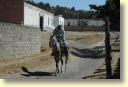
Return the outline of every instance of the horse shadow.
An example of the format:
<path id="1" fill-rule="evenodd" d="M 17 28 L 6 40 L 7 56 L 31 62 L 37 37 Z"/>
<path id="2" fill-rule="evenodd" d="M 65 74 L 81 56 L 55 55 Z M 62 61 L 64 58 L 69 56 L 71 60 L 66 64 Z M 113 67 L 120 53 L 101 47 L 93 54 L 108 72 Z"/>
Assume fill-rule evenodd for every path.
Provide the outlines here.
<path id="1" fill-rule="evenodd" d="M 21 75 L 26 77 L 35 76 L 54 76 L 54 73 L 52 72 L 40 72 L 42 71 L 30 72 L 26 67 L 22 67 L 22 71 L 26 74 L 21 74 Z"/>
<path id="2" fill-rule="evenodd" d="M 103 46 L 96 46 L 98 47 L 91 48 L 81 49 L 73 47 L 72 46 L 73 50 L 72 52 L 71 50 L 71 54 L 81 58 L 90 58 L 94 59 L 99 58 L 104 58 L 106 54 L 105 53 L 105 47 Z"/>

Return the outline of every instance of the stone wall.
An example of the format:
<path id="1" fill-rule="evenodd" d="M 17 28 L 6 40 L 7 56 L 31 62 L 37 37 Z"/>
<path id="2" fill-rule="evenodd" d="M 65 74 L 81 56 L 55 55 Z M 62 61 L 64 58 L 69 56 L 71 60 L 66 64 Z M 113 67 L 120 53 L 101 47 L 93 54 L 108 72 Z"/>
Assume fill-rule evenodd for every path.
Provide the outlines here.
<path id="1" fill-rule="evenodd" d="M 13 24 L 5 23 L 0 23 L 0 58 L 20 58 L 22 57 L 31 55 L 40 53 L 41 41 L 41 32 L 39 28 L 35 28 L 22 26 Z"/>

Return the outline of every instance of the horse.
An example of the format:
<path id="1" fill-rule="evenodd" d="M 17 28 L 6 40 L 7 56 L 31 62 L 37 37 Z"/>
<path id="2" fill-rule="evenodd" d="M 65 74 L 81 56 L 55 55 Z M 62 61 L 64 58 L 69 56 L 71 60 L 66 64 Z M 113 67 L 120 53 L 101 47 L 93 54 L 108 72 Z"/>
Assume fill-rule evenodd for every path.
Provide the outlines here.
<path id="1" fill-rule="evenodd" d="M 62 60 L 61 61 L 63 67 L 63 58 L 65 55 L 65 71 L 66 73 L 68 58 L 69 60 L 69 51 L 68 53 L 69 49 L 69 48 L 67 44 L 62 40 L 60 40 L 59 45 L 60 43 L 61 52 L 61 56 Z M 62 69 L 61 70 L 62 72 Z"/>
<path id="2" fill-rule="evenodd" d="M 59 69 L 59 63 L 61 60 L 61 74 L 63 71 L 62 69 L 63 65 L 63 58 L 61 57 L 65 56 L 65 73 L 66 71 L 67 66 L 68 54 L 68 48 L 66 44 L 67 43 L 65 43 L 62 41 L 58 43 L 56 38 L 52 36 L 50 36 L 49 43 L 49 47 L 51 47 L 53 52 L 53 55 L 55 60 L 56 66 L 56 70 L 55 75 L 59 74 L 60 70 Z"/>

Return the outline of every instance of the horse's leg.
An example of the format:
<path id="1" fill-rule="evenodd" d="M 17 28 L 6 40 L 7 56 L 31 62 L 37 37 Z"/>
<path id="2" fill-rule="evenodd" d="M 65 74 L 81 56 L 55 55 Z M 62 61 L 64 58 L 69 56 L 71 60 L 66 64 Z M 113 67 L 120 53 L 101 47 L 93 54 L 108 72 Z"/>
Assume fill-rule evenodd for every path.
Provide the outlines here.
<path id="1" fill-rule="evenodd" d="M 61 62 L 61 74 L 63 71 L 63 59 L 61 54 L 60 58 Z"/>
<path id="2" fill-rule="evenodd" d="M 54 54 L 55 65 L 56 63 L 55 67 L 56 65 L 55 76 L 57 76 L 57 63 L 55 55 Z"/>
<path id="3" fill-rule="evenodd" d="M 55 76 L 57 76 L 58 73 L 59 75 L 59 65 L 58 67 L 59 59 L 56 57 L 55 56 L 56 68 Z"/>
<path id="4" fill-rule="evenodd" d="M 66 72 L 68 59 L 69 54 L 68 53 L 68 46 L 65 53 L 65 72 Z"/>
<path id="5" fill-rule="evenodd" d="M 66 73 L 67 66 L 68 56 L 66 54 L 65 59 L 65 71 Z"/>
<path id="6" fill-rule="evenodd" d="M 57 72 L 59 75 L 59 59 L 57 59 Z"/>

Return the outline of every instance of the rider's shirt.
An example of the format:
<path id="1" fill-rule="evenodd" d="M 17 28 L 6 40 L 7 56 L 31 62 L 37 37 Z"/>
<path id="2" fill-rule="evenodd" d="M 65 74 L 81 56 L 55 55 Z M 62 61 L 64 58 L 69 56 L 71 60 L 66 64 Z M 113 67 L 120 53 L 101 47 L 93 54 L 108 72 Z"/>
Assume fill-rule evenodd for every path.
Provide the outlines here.
<path id="1" fill-rule="evenodd" d="M 61 34 L 61 39 L 65 40 L 64 37 L 65 37 L 65 33 L 64 29 L 60 28 L 62 29 L 55 29 L 53 32 L 53 36 L 56 36 L 56 38 L 60 37 Z"/>

